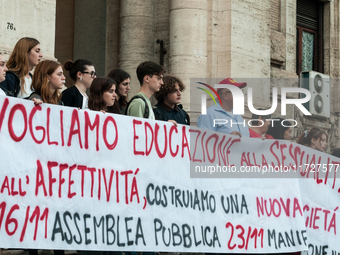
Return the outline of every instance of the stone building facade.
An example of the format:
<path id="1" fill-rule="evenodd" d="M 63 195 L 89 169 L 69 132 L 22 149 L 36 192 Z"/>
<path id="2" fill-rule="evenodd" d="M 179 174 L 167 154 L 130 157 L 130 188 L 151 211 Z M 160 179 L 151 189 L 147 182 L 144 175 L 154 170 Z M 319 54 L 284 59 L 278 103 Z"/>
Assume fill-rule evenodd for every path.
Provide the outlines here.
<path id="1" fill-rule="evenodd" d="M 319 51 L 314 58 L 318 66 L 317 71 L 314 65 L 311 69 L 328 75 L 333 78 L 330 86 L 331 118 L 304 117 L 298 109 L 289 108 L 287 118 L 299 119 L 299 124 L 295 131 L 295 136 L 313 126 L 321 128 L 329 133 L 329 144 L 328 153 L 340 147 L 339 129 L 340 91 L 336 78 L 340 76 L 340 63 L 339 54 L 340 40 L 339 33 L 340 1 L 336 0 L 211 0 L 79 0 L 0 0 L 1 4 L 0 10 L 3 21 L 0 25 L 0 50 L 7 58 L 17 40 L 25 35 L 40 39 L 45 58 L 55 58 L 62 63 L 68 59 L 86 58 L 93 62 L 99 75 L 105 75 L 114 68 L 125 69 L 132 77 L 131 96 L 140 89 L 134 70 L 141 61 L 152 60 L 158 62 L 162 61 L 166 71 L 182 78 L 187 87 L 182 99 L 185 108 L 190 109 L 190 78 L 221 78 L 231 77 L 239 81 L 247 80 L 250 85 L 253 79 L 263 78 L 256 85 L 254 92 L 254 102 L 257 107 L 268 107 L 271 103 L 271 88 L 278 86 L 299 87 L 299 69 L 301 53 L 299 47 L 299 34 L 302 30 L 300 17 L 309 6 L 305 7 L 306 2 L 312 2 L 320 7 L 317 16 L 318 26 L 317 39 L 320 45 L 314 45 Z M 191 116 L 194 123 L 199 112 L 191 109 Z M 246 117 L 251 117 L 248 109 Z"/>

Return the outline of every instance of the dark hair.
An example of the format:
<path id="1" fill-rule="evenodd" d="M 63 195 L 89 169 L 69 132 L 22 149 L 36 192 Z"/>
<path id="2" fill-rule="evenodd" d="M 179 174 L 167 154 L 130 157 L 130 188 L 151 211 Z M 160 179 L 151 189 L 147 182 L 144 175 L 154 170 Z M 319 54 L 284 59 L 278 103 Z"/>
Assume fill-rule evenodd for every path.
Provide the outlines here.
<path id="1" fill-rule="evenodd" d="M 325 134 L 328 140 L 328 135 L 323 131 L 318 128 L 313 128 L 308 132 L 306 131 L 301 134 L 298 139 L 297 143 L 308 146 L 311 146 L 311 141 L 314 137 L 315 140 L 319 140 L 323 134 Z"/>
<path id="2" fill-rule="evenodd" d="M 291 122 L 288 121 L 281 118 L 274 118 L 272 119 L 277 119 L 280 121 L 273 121 L 273 124 L 269 126 L 268 130 L 266 134 L 270 135 L 275 139 L 284 139 L 284 132 L 290 128 L 290 126 L 292 126 Z"/>
<path id="3" fill-rule="evenodd" d="M 85 65 L 86 66 L 93 66 L 93 65 L 90 61 L 82 59 L 79 59 L 74 62 L 72 60 L 68 60 L 64 63 L 64 67 L 66 71 L 69 71 L 69 75 L 71 79 L 75 82 L 77 81 L 77 73 L 80 72 L 84 72 L 86 69 Z"/>
<path id="4" fill-rule="evenodd" d="M 108 74 L 108 78 L 110 78 L 114 80 L 115 81 L 117 85 L 116 92 L 118 91 L 118 87 L 120 83 L 129 78 L 130 79 L 131 79 L 130 75 L 126 72 L 123 70 L 119 69 L 115 69 L 109 72 L 111 73 Z M 113 106 L 111 107 L 114 113 L 120 113 L 119 104 L 123 109 L 126 105 L 126 96 L 123 96 L 119 95 L 119 100 L 116 100 Z"/>
<path id="5" fill-rule="evenodd" d="M 164 102 L 164 98 L 170 93 L 176 92 L 174 91 L 176 90 L 175 87 L 176 83 L 178 83 L 179 87 L 179 88 L 181 92 L 185 90 L 185 86 L 180 78 L 176 77 L 172 75 L 168 75 L 163 78 L 163 83 L 164 83 L 161 87 L 159 91 L 155 92 L 154 96 L 158 101 L 159 102 Z"/>
<path id="6" fill-rule="evenodd" d="M 262 115 L 252 114 L 252 119 L 260 119 L 258 118 L 262 117 L 263 121 L 267 121 L 266 120 L 271 118 L 271 114 L 267 115 Z M 253 121 L 251 122 L 255 125 L 259 125 L 260 123 L 260 121 Z M 264 110 L 263 108 L 259 108 L 261 109 L 257 109 L 260 110 Z"/>
<path id="7" fill-rule="evenodd" d="M 116 85 L 115 81 L 109 78 L 103 77 L 98 77 L 93 80 L 93 81 L 90 88 L 90 94 L 88 104 L 89 109 L 92 110 L 98 111 L 107 109 L 107 107 L 104 102 L 103 97 L 103 93 L 107 91 L 109 91 L 112 86 L 112 85 Z"/>
<path id="8" fill-rule="evenodd" d="M 154 75 L 160 75 L 165 73 L 165 69 L 160 65 L 155 62 L 151 61 L 147 61 L 142 63 L 137 67 L 136 71 L 138 80 L 139 80 L 141 86 L 143 84 L 143 80 L 146 75 L 147 75 L 151 77 Z"/>

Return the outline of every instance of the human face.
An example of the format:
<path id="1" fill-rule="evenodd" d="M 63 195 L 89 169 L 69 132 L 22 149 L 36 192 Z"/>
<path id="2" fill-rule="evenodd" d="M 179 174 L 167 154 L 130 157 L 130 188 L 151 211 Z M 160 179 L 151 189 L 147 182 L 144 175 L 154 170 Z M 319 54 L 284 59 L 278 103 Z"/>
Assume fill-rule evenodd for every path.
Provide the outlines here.
<path id="1" fill-rule="evenodd" d="M 120 83 L 119 83 L 117 91 L 117 99 L 119 99 L 119 97 L 123 96 L 127 97 L 128 95 L 128 93 L 130 89 L 130 78 L 128 78 L 124 80 Z"/>
<path id="2" fill-rule="evenodd" d="M 322 134 L 320 138 L 316 140 L 316 139 L 313 138 L 312 141 L 312 145 L 311 147 L 318 150 L 323 152 L 326 149 L 327 145 L 327 136 L 324 134 Z"/>
<path id="3" fill-rule="evenodd" d="M 155 92 L 159 91 L 160 87 L 163 85 L 163 75 L 154 75 L 151 77 L 147 75 L 146 76 L 146 80 L 149 85 L 149 87 L 150 91 L 154 93 Z"/>
<path id="4" fill-rule="evenodd" d="M 221 95 L 219 96 L 223 98 L 223 101 L 228 101 L 230 104 L 233 103 L 233 95 L 229 89 L 222 89 L 222 90 L 219 94 Z"/>
<path id="5" fill-rule="evenodd" d="M 78 72 L 79 76 L 80 79 L 81 77 L 81 83 L 84 84 L 85 87 L 88 88 L 91 86 L 93 80 L 97 77 L 95 73 L 95 69 L 94 66 L 90 66 L 86 65 L 85 68 L 86 68 L 84 72 Z M 94 74 L 93 75 L 92 75 L 90 74 Z"/>
<path id="6" fill-rule="evenodd" d="M 109 90 L 104 92 L 103 95 L 103 100 L 106 106 L 113 106 L 114 102 L 115 102 L 116 98 L 117 95 L 115 91 L 116 89 L 116 85 L 113 84 L 111 88 Z"/>
<path id="7" fill-rule="evenodd" d="M 290 127 L 284 131 L 284 139 L 287 140 L 291 140 L 292 138 L 292 128 Z"/>
<path id="8" fill-rule="evenodd" d="M 166 97 L 164 99 L 164 103 L 171 107 L 172 108 L 177 104 L 179 104 L 181 99 L 181 91 L 178 83 L 176 83 L 175 86 L 175 91 L 171 93 L 168 93 Z"/>
<path id="9" fill-rule="evenodd" d="M 41 44 L 38 44 L 30 50 L 27 54 L 27 56 L 30 68 L 32 68 L 38 65 L 38 64 L 41 60 L 43 56 L 41 52 L 40 45 Z"/>
<path id="10" fill-rule="evenodd" d="M 4 57 L 1 54 L 0 57 L 0 82 L 4 81 L 5 80 L 6 72 L 7 70 L 8 72 L 8 70 L 6 66 Z"/>
<path id="11" fill-rule="evenodd" d="M 57 89 L 62 89 L 64 85 L 66 79 L 63 73 L 63 70 L 61 66 L 60 66 L 50 75 L 48 75 L 50 89 L 52 93 Z"/>

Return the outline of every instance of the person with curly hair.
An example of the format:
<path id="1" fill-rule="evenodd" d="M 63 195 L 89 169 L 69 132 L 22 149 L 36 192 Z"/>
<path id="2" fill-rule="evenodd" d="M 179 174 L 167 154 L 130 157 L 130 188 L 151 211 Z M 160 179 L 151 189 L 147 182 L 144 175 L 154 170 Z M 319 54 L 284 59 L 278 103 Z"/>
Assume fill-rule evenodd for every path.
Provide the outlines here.
<path id="1" fill-rule="evenodd" d="M 190 125 L 190 119 L 188 113 L 185 111 L 180 103 L 182 93 L 185 89 L 185 85 L 183 83 L 180 78 L 170 75 L 168 75 L 163 78 L 163 85 L 158 92 L 155 92 L 155 97 L 159 102 L 154 106 L 153 110 L 155 115 L 156 120 L 168 121 L 174 123 L 175 125 L 180 124 L 186 125 Z"/>

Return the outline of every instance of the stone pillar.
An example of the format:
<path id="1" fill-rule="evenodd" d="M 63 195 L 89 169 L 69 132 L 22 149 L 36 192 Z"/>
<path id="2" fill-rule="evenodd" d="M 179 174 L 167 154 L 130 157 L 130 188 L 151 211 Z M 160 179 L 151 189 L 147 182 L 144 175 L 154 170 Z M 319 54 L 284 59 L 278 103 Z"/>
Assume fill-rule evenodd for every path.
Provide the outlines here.
<path id="1" fill-rule="evenodd" d="M 207 78 L 207 58 L 208 52 L 207 48 L 208 40 L 207 18 L 208 14 L 208 1 L 206 0 L 189 1 L 177 0 L 172 0 L 170 7 L 170 35 L 169 64 L 170 68 L 169 72 L 181 78 L 186 86 L 186 90 L 182 95 L 182 103 L 185 110 L 190 110 L 190 78 Z M 192 120 L 196 121 L 196 117 Z"/>
<path id="2" fill-rule="evenodd" d="M 130 97 L 139 91 L 140 87 L 136 74 L 136 68 L 141 62 L 154 60 L 154 43 L 155 45 L 154 30 L 155 25 L 154 16 L 154 0 L 148 0 L 142 1 L 138 0 L 120 0 L 120 17 L 119 15 L 120 30 L 118 64 L 119 68 L 124 70 L 130 74 L 131 78 L 131 84 Z"/>
<path id="3" fill-rule="evenodd" d="M 107 4 L 106 31 L 106 47 L 105 52 L 106 50 L 105 69 L 105 75 L 106 75 L 113 69 L 117 68 L 118 66 L 119 41 L 119 12 L 120 4 L 118 0 L 107 0 Z"/>
<path id="4" fill-rule="evenodd" d="M 90 61 L 94 64 L 96 71 L 99 76 L 105 76 L 106 42 L 106 10 L 107 12 L 106 0 L 99 0 L 95 1 L 89 0 L 75 0 L 74 36 L 74 60 L 81 58 L 86 59 Z"/>
<path id="5" fill-rule="evenodd" d="M 63 64 L 68 60 L 73 60 L 73 52 L 74 36 L 73 38 L 74 32 L 74 8 L 75 0 L 58 0 L 56 7 L 56 15 L 55 48 L 55 56 L 60 63 Z M 72 80 L 69 76 L 69 74 L 66 70 L 65 74 L 66 80 L 66 86 L 68 87 L 72 86 L 74 82 Z"/>

